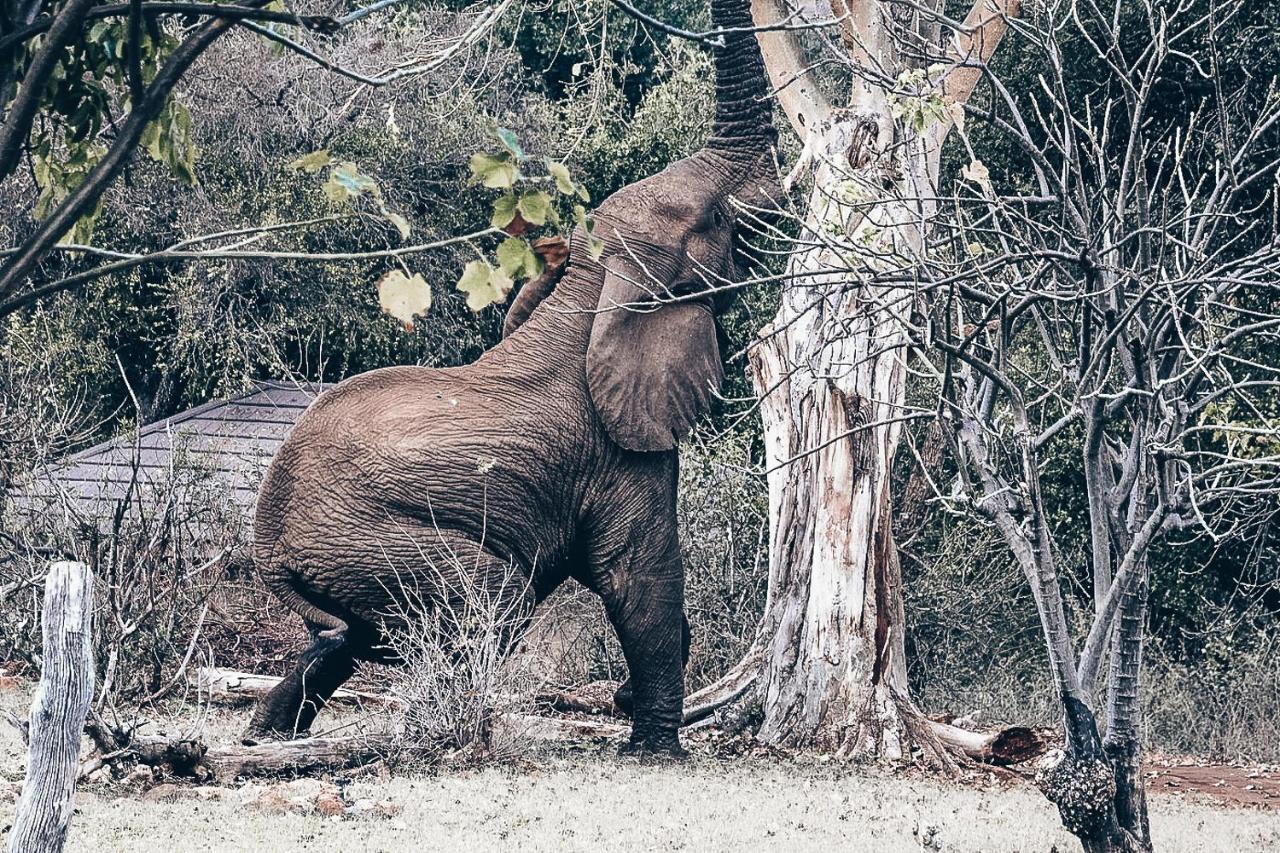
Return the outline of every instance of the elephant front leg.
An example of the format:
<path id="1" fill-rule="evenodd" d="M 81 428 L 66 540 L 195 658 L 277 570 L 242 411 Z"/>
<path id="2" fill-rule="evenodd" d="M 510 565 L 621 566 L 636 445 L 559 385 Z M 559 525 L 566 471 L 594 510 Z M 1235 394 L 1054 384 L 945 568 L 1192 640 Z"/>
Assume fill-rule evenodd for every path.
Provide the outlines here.
<path id="1" fill-rule="evenodd" d="M 658 753 L 681 757 L 685 755 L 677 737 L 683 714 L 684 678 L 684 643 L 683 586 L 682 577 L 664 580 L 634 580 L 629 583 L 626 598 L 609 607 L 610 616 L 618 635 L 629 670 L 633 726 L 630 742 L 621 749 L 625 753 Z"/>
<path id="2" fill-rule="evenodd" d="M 627 678 L 619 687 L 615 693 L 613 699 L 615 707 L 629 717 L 634 713 L 634 704 L 633 687 L 631 679 Z M 682 664 L 687 671 L 691 644 L 691 629 L 686 613 L 682 613 Z"/>

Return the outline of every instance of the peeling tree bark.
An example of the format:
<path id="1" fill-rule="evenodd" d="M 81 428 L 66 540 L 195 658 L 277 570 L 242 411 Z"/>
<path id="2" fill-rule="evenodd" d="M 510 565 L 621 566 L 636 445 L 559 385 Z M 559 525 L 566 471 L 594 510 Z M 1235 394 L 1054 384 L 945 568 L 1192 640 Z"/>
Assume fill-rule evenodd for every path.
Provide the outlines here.
<path id="1" fill-rule="evenodd" d="M 942 743 L 911 702 L 906 677 L 901 579 L 891 522 L 891 470 L 901 434 L 905 397 L 907 330 L 900 318 L 913 309 L 910 286 L 879 290 L 859 283 L 844 253 L 818 237 L 834 234 L 845 240 L 871 241 L 899 259 L 917 254 L 934 206 L 938 152 L 951 124 L 947 119 L 916 136 L 893 121 L 887 92 L 873 81 L 876 73 L 894 75 L 903 67 L 884 21 L 889 4 L 833 2 L 833 11 L 844 18 L 841 42 L 868 74 L 854 86 L 847 109 L 833 110 L 816 85 L 792 32 L 760 33 L 762 51 L 780 102 L 806 147 L 788 184 L 810 165 L 815 179 L 803 225 L 805 244 L 790 257 L 779 311 L 752 351 L 752 368 L 764 425 L 770 513 L 770 589 L 761 631 L 764 656 L 759 691 L 764 718 L 759 737 L 771 743 L 819 745 L 843 756 L 907 757 L 918 747 L 930 763 L 951 764 Z M 956 104 L 969 97 L 980 73 L 968 60 L 987 61 L 1005 31 L 1005 16 L 1017 13 L 1015 0 L 980 0 L 967 20 L 970 32 L 952 46 L 953 67 L 941 84 L 944 99 Z M 774 24 L 786 16 L 785 0 L 756 0 L 752 9 L 757 25 Z"/>

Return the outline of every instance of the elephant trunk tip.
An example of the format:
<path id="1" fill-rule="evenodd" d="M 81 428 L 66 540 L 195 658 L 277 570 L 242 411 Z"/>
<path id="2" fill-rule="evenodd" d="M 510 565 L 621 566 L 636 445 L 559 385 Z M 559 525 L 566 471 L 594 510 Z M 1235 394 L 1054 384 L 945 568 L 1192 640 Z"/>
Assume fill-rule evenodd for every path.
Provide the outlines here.
<path id="1" fill-rule="evenodd" d="M 758 152 L 776 143 L 777 133 L 772 121 L 772 108 L 769 99 L 770 89 L 763 59 L 753 26 L 749 0 L 711 0 L 712 22 L 722 33 L 723 45 L 714 49 L 716 96 L 715 121 L 707 147 L 722 152 Z"/>

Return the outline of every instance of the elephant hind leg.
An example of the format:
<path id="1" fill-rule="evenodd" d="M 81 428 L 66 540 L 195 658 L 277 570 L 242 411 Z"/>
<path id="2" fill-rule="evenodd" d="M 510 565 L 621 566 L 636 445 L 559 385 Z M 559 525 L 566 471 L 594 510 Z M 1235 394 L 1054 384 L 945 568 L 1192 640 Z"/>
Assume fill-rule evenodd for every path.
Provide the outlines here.
<path id="1" fill-rule="evenodd" d="M 356 667 L 356 655 L 343 636 L 325 636 L 326 630 L 311 624 L 312 643 L 301 655 L 293 671 L 270 691 L 260 702 L 242 740 L 248 746 L 261 741 L 291 739 L 307 735 L 315 718 L 338 688 L 350 678 Z"/>
<path id="2" fill-rule="evenodd" d="M 289 739 L 307 734 L 313 720 L 335 691 L 353 674 L 356 667 L 355 652 L 348 640 L 349 623 L 304 597 L 296 586 L 293 572 L 284 566 L 275 565 L 263 568 L 262 577 L 265 585 L 290 609 L 302 616 L 310 632 L 311 644 L 300 656 L 293 671 L 271 690 L 260 702 L 242 740 L 246 745 L 265 740 Z"/>

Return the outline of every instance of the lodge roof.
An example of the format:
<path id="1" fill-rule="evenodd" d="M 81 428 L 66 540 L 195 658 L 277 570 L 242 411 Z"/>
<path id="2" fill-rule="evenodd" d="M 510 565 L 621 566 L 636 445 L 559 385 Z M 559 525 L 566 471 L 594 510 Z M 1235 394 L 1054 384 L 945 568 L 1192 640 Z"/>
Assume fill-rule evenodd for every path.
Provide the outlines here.
<path id="1" fill-rule="evenodd" d="M 247 515 L 251 510 L 268 464 L 304 410 L 327 385 L 268 381 L 257 383 L 251 391 L 229 399 L 213 401 L 150 424 L 57 461 L 34 473 L 30 481 L 20 490 L 32 505 L 56 499 L 62 505 L 69 503 L 91 517 L 130 493 L 141 496 L 173 477 L 178 468 L 196 469 L 212 484 L 221 488 Z"/>

